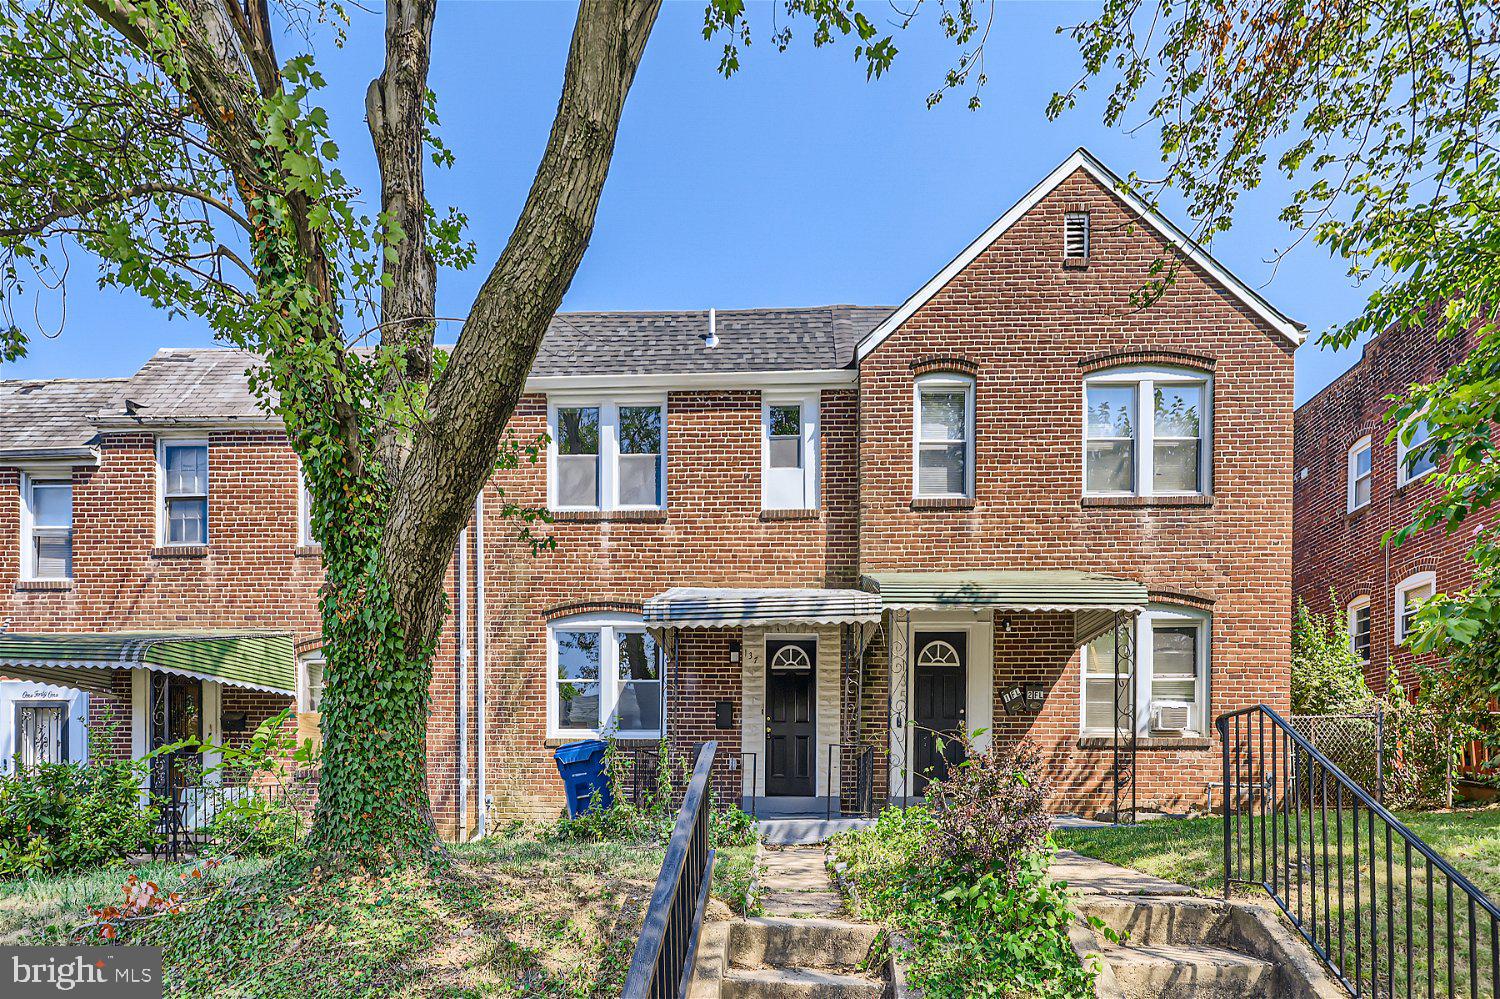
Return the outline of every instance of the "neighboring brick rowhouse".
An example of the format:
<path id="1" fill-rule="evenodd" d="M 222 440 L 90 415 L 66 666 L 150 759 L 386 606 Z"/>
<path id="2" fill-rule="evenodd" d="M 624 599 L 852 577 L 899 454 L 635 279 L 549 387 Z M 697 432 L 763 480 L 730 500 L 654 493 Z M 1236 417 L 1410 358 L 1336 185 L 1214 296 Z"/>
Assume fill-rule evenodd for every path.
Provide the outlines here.
<path id="1" fill-rule="evenodd" d="M 1474 570 L 1469 556 L 1477 531 L 1495 522 L 1494 510 L 1478 512 L 1457 531 L 1429 530 L 1394 547 L 1381 544 L 1384 533 L 1410 523 L 1417 508 L 1437 491 L 1429 476 L 1398 487 L 1396 442 L 1386 440 L 1392 426 L 1385 422 L 1389 396 L 1402 394 L 1411 384 L 1431 381 L 1466 355 L 1474 338 L 1438 339 L 1439 319 L 1435 311 L 1422 326 L 1388 329 L 1366 345 L 1357 364 L 1296 410 L 1293 592 L 1319 613 L 1330 609 L 1330 591 L 1336 591 L 1340 615 L 1356 597 L 1371 598 L 1371 655 L 1366 674 L 1375 690 L 1383 690 L 1393 666 L 1406 684 L 1411 678 L 1412 653 L 1395 643 L 1395 587 L 1414 573 L 1434 572 L 1438 592 L 1455 592 L 1470 584 Z M 1373 439 L 1371 503 L 1351 514 L 1348 510 L 1348 452 L 1365 435 Z"/>

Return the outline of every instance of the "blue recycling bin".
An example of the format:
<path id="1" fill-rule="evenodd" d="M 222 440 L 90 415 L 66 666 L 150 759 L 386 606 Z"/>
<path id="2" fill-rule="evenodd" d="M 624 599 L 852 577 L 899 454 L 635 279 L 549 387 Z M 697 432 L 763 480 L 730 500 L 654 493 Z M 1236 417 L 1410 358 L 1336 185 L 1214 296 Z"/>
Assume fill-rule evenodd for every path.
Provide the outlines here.
<path id="1" fill-rule="evenodd" d="M 607 743 L 601 740 L 586 740 L 565 745 L 554 751 L 554 758 L 564 786 L 570 817 L 575 818 L 591 810 L 597 801 L 598 806 L 606 809 L 612 806 L 612 793 L 604 766 Z"/>

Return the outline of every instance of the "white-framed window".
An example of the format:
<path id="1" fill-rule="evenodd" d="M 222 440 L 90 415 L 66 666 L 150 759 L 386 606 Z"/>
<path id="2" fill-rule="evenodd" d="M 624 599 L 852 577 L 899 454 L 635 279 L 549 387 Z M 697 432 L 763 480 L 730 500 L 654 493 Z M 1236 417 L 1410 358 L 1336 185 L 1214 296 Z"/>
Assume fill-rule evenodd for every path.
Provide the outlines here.
<path id="1" fill-rule="evenodd" d="M 1409 420 L 1397 433 L 1398 478 L 1400 486 L 1419 479 L 1436 470 L 1436 461 L 1422 446 L 1429 441 L 1431 434 L 1430 423 L 1424 419 Z"/>
<path id="2" fill-rule="evenodd" d="M 971 498 L 974 494 L 974 379 L 962 375 L 942 373 L 922 376 L 915 380 L 914 399 L 913 492 L 917 498 Z"/>
<path id="3" fill-rule="evenodd" d="M 27 474 L 22 479 L 23 498 L 22 509 L 22 576 L 27 579 L 70 579 L 73 574 L 72 536 L 73 511 L 71 478 L 53 478 Z"/>
<path id="4" fill-rule="evenodd" d="M 1370 661 L 1370 597 L 1355 597 L 1345 610 L 1349 637 L 1349 647 L 1363 664 Z"/>
<path id="5" fill-rule="evenodd" d="M 817 396 L 784 396 L 762 393 L 762 509 L 816 509 L 818 505 L 820 430 L 819 400 Z"/>
<path id="6" fill-rule="evenodd" d="M 1131 624 L 1135 648 L 1136 732 L 1149 735 L 1152 731 L 1205 733 L 1208 715 L 1211 618 L 1208 613 L 1175 605 L 1153 604 Z M 1081 727 L 1084 734 L 1113 734 L 1116 699 L 1115 665 L 1116 635 L 1113 627 L 1081 649 L 1082 684 Z M 1121 711 L 1128 711 L 1128 677 L 1121 676 L 1119 690 Z"/>
<path id="7" fill-rule="evenodd" d="M 1411 630 L 1416 612 L 1425 601 L 1433 597 L 1436 592 L 1436 577 L 1434 572 L 1427 571 L 1414 574 L 1405 578 L 1395 587 L 1393 612 L 1394 628 L 1394 639 L 1397 645 L 1403 643 Z"/>
<path id="8" fill-rule="evenodd" d="M 548 738 L 568 738 L 607 735 L 623 738 L 659 738 L 663 731 L 663 656 L 660 648 L 638 618 L 625 615 L 597 615 L 561 619 L 548 624 Z"/>
<path id="9" fill-rule="evenodd" d="M 1089 495 L 1195 495 L 1211 493 L 1212 446 L 1211 441 L 1212 380 L 1201 372 L 1162 369 L 1128 368 L 1089 375 L 1084 384 L 1084 492 Z"/>
<path id="10" fill-rule="evenodd" d="M 1370 504 L 1372 496 L 1373 470 L 1372 461 L 1372 437 L 1366 435 L 1351 447 L 1347 456 L 1347 512 L 1353 512 Z"/>
<path id="11" fill-rule="evenodd" d="M 160 439 L 158 445 L 159 533 L 160 543 L 167 546 L 179 545 L 190 546 L 208 544 L 208 444 L 202 440 Z"/>
<path id="12" fill-rule="evenodd" d="M 638 510 L 661 509 L 666 505 L 667 410 L 665 400 L 659 397 L 637 399 L 624 397 L 610 400 L 549 400 L 549 508 L 556 510 Z"/>
<path id="13" fill-rule="evenodd" d="M 299 712 L 317 712 L 321 710 L 321 698 L 323 693 L 326 662 L 322 652 L 318 651 L 301 657 L 298 663 L 299 668 L 297 698 Z"/>
<path id="14" fill-rule="evenodd" d="M 297 543 L 299 547 L 310 547 L 319 545 L 313 534 L 312 525 L 312 498 L 303 472 L 299 464 L 298 475 L 298 530 Z"/>

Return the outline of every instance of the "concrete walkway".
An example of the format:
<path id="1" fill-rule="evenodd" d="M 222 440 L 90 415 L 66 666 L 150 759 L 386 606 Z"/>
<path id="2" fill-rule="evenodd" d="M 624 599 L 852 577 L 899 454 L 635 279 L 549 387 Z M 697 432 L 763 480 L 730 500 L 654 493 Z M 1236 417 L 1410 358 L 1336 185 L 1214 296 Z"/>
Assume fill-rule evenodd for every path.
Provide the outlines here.
<path id="1" fill-rule="evenodd" d="M 1194 894 L 1193 889 L 1142 872 L 1109 863 L 1068 850 L 1058 850 L 1048 871 L 1053 879 L 1066 882 L 1074 892 L 1085 895 L 1152 897 L 1189 896 Z"/>
<path id="2" fill-rule="evenodd" d="M 842 913 L 842 901 L 828 876 L 824 847 L 819 844 L 765 848 L 762 853 L 761 899 L 766 915 L 774 917 L 836 917 Z"/>

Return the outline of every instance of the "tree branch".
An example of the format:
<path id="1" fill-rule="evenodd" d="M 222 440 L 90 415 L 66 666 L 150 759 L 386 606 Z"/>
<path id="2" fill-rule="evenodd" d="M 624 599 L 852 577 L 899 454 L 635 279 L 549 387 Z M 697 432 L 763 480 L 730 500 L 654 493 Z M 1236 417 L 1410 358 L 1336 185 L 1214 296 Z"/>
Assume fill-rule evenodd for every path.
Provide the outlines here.
<path id="1" fill-rule="evenodd" d="M 151 194 L 173 194 L 197 200 L 222 212 L 248 233 L 253 232 L 248 220 L 228 203 L 212 195 L 168 182 L 153 182 L 137 184 L 81 205 L 56 208 L 30 225 L 0 229 L 0 239 L 43 235 L 50 226 L 62 220 L 82 217 L 102 208 Z"/>

